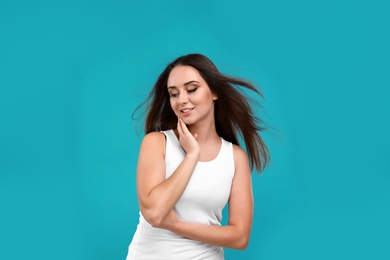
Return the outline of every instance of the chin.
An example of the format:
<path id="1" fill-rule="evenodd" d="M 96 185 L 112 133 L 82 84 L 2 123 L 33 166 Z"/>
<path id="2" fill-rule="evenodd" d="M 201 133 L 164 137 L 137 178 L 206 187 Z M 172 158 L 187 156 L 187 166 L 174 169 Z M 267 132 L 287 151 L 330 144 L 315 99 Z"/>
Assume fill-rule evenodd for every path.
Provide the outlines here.
<path id="1" fill-rule="evenodd" d="M 189 119 L 185 118 L 183 119 L 182 117 L 183 122 L 187 125 L 192 125 L 194 122 L 194 120 L 192 120 L 188 118 Z"/>

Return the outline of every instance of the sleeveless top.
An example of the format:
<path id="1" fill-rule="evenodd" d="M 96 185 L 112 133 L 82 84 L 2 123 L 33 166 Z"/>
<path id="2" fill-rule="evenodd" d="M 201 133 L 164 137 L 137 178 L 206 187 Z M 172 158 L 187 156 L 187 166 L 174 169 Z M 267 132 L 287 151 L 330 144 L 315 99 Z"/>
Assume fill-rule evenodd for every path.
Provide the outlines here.
<path id="1" fill-rule="evenodd" d="M 221 138 L 222 145 L 216 158 L 210 161 L 197 163 L 187 186 L 174 208 L 179 218 L 184 221 L 200 223 L 208 225 L 221 225 L 222 215 L 222 211 L 226 204 L 230 195 L 232 180 L 234 176 L 234 165 L 233 148 L 232 143 L 228 142 Z M 170 231 L 152 227 L 144 218 L 139 211 L 140 216 L 138 226 L 128 250 L 127 260 L 161 259 L 162 260 L 194 260 L 198 259 L 217 260 L 224 260 L 223 248 L 203 243 L 180 236 Z M 166 167 L 166 171 L 165 178 L 169 178 L 185 157 L 185 152 L 181 147 L 177 138 L 173 130 L 162 131 L 166 137 L 166 155 L 165 159 Z"/>

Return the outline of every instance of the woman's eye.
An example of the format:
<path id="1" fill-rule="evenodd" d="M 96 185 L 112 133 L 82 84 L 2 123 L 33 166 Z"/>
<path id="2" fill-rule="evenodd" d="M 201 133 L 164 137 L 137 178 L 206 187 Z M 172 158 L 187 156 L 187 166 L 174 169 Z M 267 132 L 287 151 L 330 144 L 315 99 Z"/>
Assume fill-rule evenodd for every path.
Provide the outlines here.
<path id="1" fill-rule="evenodd" d="M 196 91 L 198 89 L 196 88 L 192 89 L 187 90 L 188 93 L 192 93 Z"/>
<path id="2" fill-rule="evenodd" d="M 177 97 L 178 94 L 176 93 L 170 93 L 170 97 Z"/>

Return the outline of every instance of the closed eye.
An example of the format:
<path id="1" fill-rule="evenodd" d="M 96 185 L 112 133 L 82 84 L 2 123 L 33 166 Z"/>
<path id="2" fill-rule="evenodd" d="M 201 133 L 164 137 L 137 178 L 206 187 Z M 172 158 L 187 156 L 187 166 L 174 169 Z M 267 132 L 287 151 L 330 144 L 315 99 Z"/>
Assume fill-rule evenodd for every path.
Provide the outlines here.
<path id="1" fill-rule="evenodd" d="M 196 88 L 192 89 L 187 90 L 188 93 L 192 93 L 196 91 L 198 89 Z"/>

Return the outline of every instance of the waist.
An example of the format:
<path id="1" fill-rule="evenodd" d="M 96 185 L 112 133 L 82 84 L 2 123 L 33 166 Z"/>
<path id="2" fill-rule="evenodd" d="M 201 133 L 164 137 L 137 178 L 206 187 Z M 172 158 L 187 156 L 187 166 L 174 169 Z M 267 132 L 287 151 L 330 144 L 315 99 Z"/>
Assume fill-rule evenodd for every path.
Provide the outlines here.
<path id="1" fill-rule="evenodd" d="M 145 220 L 140 213 L 140 222 L 138 225 L 132 241 L 129 247 L 129 256 L 131 255 L 135 257 L 130 259 L 178 259 L 208 259 L 212 260 L 219 259 L 224 259 L 223 248 L 207 244 L 178 235 L 170 231 L 153 227 Z"/>

